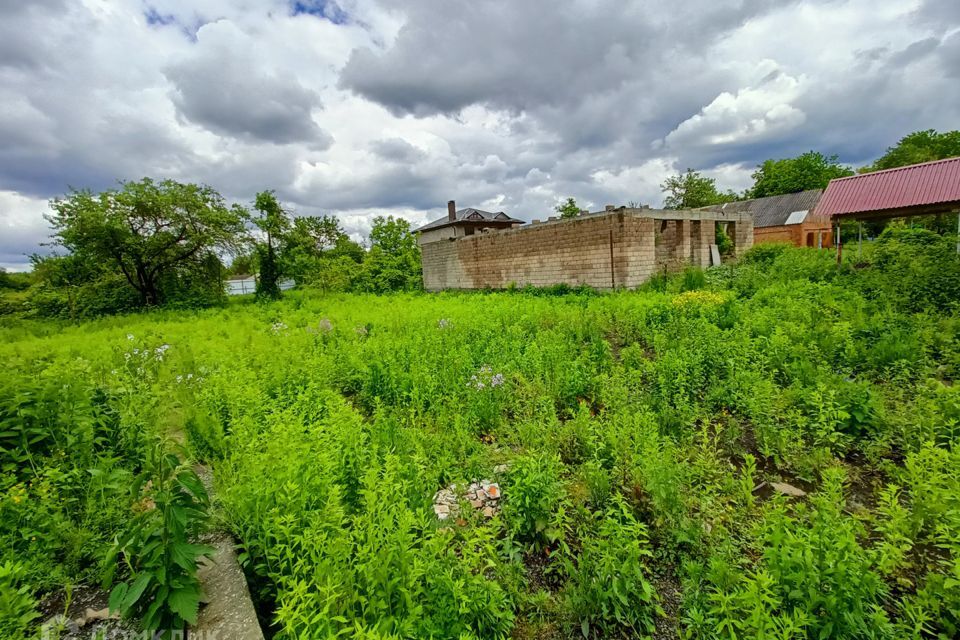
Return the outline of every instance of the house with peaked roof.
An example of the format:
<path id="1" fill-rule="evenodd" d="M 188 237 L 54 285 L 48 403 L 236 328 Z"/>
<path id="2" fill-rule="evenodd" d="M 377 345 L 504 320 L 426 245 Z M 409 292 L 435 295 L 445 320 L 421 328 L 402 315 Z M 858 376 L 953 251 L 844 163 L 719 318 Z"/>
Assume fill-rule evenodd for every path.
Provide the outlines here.
<path id="1" fill-rule="evenodd" d="M 507 229 L 524 224 L 524 221 L 513 218 L 502 212 L 490 212 L 472 208 L 456 209 L 455 201 L 451 200 L 448 204 L 448 217 L 436 220 L 415 230 L 418 235 L 418 241 L 420 245 L 444 239 L 452 239 L 469 236 L 488 230 Z"/>
<path id="2" fill-rule="evenodd" d="M 795 193 L 760 198 L 704 207 L 701 209 L 746 214 L 752 217 L 754 225 L 754 244 L 775 242 L 788 243 L 798 246 L 823 248 L 832 246 L 831 224 L 829 218 L 814 213 L 823 193 L 819 188 Z"/>

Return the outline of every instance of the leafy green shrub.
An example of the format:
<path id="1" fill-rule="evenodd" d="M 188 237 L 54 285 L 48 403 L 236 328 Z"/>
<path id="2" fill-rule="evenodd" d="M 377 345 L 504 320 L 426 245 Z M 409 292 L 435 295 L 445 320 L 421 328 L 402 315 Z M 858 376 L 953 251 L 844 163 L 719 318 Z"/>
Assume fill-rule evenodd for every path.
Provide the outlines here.
<path id="1" fill-rule="evenodd" d="M 28 637 L 28 631 L 33 623 L 40 615 L 36 608 L 36 602 L 29 586 L 24 580 L 25 571 L 22 565 L 8 561 L 0 563 L 0 636 L 9 640 L 20 640 Z"/>
<path id="2" fill-rule="evenodd" d="M 653 632 L 654 618 L 659 609 L 656 593 L 649 580 L 646 564 L 653 554 L 649 548 L 646 526 L 635 519 L 624 499 L 615 494 L 606 510 L 596 516 L 595 529 L 582 532 L 582 547 L 575 560 L 567 559 L 570 580 L 564 592 L 570 611 L 584 638 L 595 637 L 613 637 L 627 630 L 632 635 L 645 635 Z"/>
<path id="3" fill-rule="evenodd" d="M 741 261 L 746 264 L 754 264 L 768 267 L 774 263 L 774 261 L 788 249 L 789 245 L 785 243 L 760 243 L 753 246 L 743 254 Z"/>
<path id="4" fill-rule="evenodd" d="M 607 503 L 611 497 L 613 488 L 609 471 L 602 466 L 597 460 L 590 460 L 581 467 L 589 501 L 594 507 L 603 508 Z"/>
<path id="5" fill-rule="evenodd" d="M 449 530 L 443 530 L 424 544 L 425 580 L 423 596 L 428 614 L 418 634 L 419 637 L 469 637 L 499 639 L 509 638 L 514 624 L 513 599 L 502 561 L 499 557 L 495 529 L 477 527 L 462 531 L 462 540 L 456 540 Z"/>
<path id="6" fill-rule="evenodd" d="M 509 471 L 507 488 L 504 493 L 504 515 L 511 533 L 520 540 L 537 546 L 546 541 L 546 530 L 560 504 L 563 495 L 560 474 L 561 463 L 558 456 L 540 453 L 524 455 L 515 459 Z"/>
<path id="7" fill-rule="evenodd" d="M 727 256 L 732 254 L 734 250 L 734 244 L 732 240 L 726 232 L 725 226 L 721 224 L 715 224 L 715 243 L 717 244 L 719 252 L 722 256 Z"/>
<path id="8" fill-rule="evenodd" d="M 199 559 L 212 553 L 212 547 L 193 543 L 207 517 L 208 497 L 202 483 L 194 471 L 174 454 L 166 452 L 159 443 L 151 452 L 143 472 L 137 477 L 131 489 L 135 514 L 127 533 L 119 539 L 107 559 L 108 571 L 104 579 L 105 587 L 112 582 L 116 565 L 111 562 L 120 553 L 130 574 L 129 580 L 117 584 L 110 593 L 110 609 L 126 615 L 136 612 L 142 615 L 143 626 L 149 630 L 166 634 L 195 622 L 202 593 L 196 574 Z"/>
<path id="9" fill-rule="evenodd" d="M 946 310 L 956 305 L 960 297 L 960 261 L 956 260 L 955 245 L 952 238 L 940 236 L 926 229 L 891 225 L 886 228 L 876 242 L 873 258 L 872 273 L 868 274 L 864 288 L 876 295 L 882 295 L 911 311 L 919 311 L 930 308 Z"/>
<path id="10" fill-rule="evenodd" d="M 917 636 L 938 634 L 942 637 L 955 637 L 960 630 L 960 470 L 960 451 L 942 449 L 926 443 L 920 450 L 909 455 L 902 470 L 898 471 L 903 487 L 893 484 L 887 486 L 881 494 L 874 527 L 881 539 L 877 546 L 878 566 L 883 573 L 892 577 L 901 588 L 916 586 L 916 593 L 907 597 L 902 603 L 901 631 Z"/>
<path id="11" fill-rule="evenodd" d="M 859 523 L 844 513 L 842 474 L 832 468 L 825 475 L 822 491 L 811 498 L 810 505 L 798 504 L 796 516 L 788 514 L 786 506 L 780 503 L 767 517 L 763 534 L 763 558 L 758 567 L 745 574 L 713 567 L 714 586 L 704 625 L 720 637 L 845 638 L 890 637 L 892 626 L 882 606 L 888 589 L 873 568 L 871 554 L 859 545 L 858 538 L 862 533 Z"/>
<path id="12" fill-rule="evenodd" d="M 680 288 L 680 292 L 703 289 L 706 284 L 706 278 L 703 270 L 697 267 L 689 267 L 683 270 L 682 280 Z"/>

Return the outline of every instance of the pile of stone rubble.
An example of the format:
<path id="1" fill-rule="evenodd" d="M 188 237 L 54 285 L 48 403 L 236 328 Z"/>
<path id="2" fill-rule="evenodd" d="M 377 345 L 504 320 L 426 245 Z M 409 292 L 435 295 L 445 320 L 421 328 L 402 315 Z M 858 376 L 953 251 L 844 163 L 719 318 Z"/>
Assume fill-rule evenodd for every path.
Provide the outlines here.
<path id="1" fill-rule="evenodd" d="M 500 509 L 499 504 L 502 494 L 498 483 L 485 480 L 471 482 L 462 493 L 463 501 L 476 510 L 481 510 L 485 518 L 492 518 Z M 442 489 L 435 494 L 433 502 L 433 509 L 438 519 L 442 521 L 459 515 L 461 503 L 457 485 L 452 483 L 449 487 Z"/>

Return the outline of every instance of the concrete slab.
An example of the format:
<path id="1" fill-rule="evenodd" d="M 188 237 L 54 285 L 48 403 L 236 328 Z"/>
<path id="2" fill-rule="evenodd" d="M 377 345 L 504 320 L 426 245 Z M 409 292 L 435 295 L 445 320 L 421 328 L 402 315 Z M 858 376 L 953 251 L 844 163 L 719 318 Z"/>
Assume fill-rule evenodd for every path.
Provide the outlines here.
<path id="1" fill-rule="evenodd" d="M 198 577 L 204 589 L 206 604 L 201 605 L 197 622 L 190 630 L 190 637 L 206 640 L 265 640 L 250 596 L 245 577 L 238 563 L 232 538 L 225 534 L 221 534 L 208 543 L 216 549 L 211 559 L 204 559 L 198 571 Z"/>

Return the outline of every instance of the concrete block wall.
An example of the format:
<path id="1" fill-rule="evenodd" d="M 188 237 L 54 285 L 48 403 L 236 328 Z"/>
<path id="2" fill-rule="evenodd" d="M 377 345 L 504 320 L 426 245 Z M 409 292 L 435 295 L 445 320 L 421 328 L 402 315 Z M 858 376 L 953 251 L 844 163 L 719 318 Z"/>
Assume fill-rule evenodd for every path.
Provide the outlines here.
<path id="1" fill-rule="evenodd" d="M 739 257 L 753 246 L 753 221 L 751 217 L 747 216 L 742 219 L 735 222 L 733 239 L 734 243 L 734 252 L 735 256 Z"/>
<path id="2" fill-rule="evenodd" d="M 621 209 L 582 216 L 573 219 L 555 220 L 471 236 L 421 243 L 425 289 L 431 291 L 451 289 L 504 288 L 513 284 L 518 286 L 585 285 L 601 289 L 639 286 L 656 271 L 679 269 L 686 264 L 709 265 L 709 247 L 714 241 L 714 220 L 702 220 L 700 212 L 658 212 L 645 209 Z"/>

